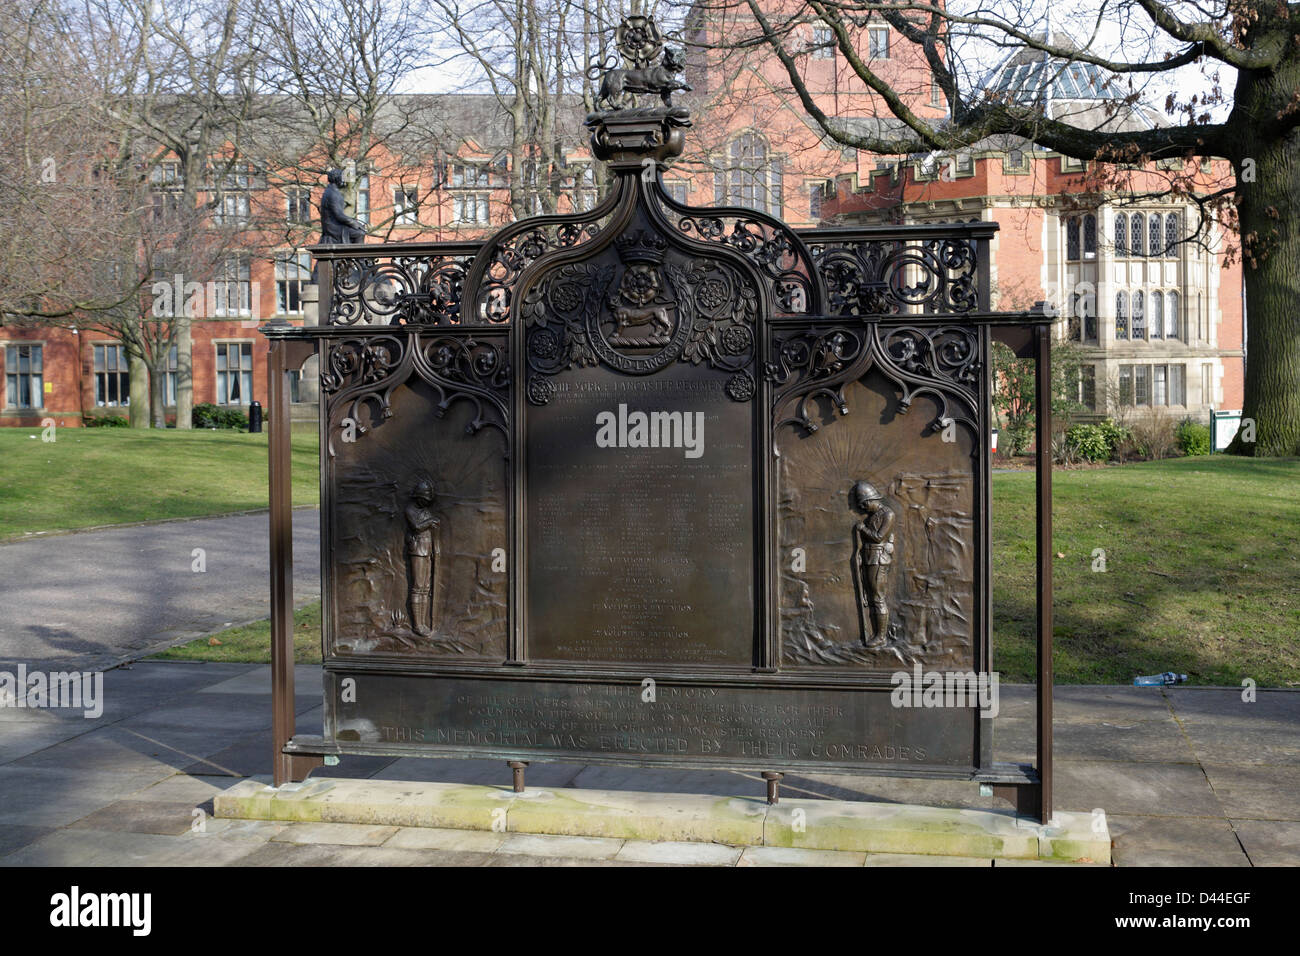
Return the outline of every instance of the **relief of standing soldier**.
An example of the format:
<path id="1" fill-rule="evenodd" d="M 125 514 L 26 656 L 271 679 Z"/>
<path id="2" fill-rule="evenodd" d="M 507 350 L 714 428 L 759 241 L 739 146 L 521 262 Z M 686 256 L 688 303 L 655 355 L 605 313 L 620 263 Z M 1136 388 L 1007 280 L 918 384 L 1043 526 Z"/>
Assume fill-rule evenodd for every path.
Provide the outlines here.
<path id="1" fill-rule="evenodd" d="M 853 571 L 857 591 L 862 639 L 865 646 L 874 649 L 886 647 L 889 637 L 889 579 L 895 548 L 895 515 L 875 486 L 868 481 L 858 481 L 853 487 L 850 494 L 852 507 L 865 516 L 854 528 Z"/>

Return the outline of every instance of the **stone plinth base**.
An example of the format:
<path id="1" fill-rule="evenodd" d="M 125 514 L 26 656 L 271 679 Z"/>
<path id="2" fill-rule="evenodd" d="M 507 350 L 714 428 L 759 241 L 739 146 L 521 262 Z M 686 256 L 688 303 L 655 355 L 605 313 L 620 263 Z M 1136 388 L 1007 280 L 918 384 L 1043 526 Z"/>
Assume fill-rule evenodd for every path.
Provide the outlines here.
<path id="1" fill-rule="evenodd" d="M 1001 812 L 827 800 L 783 799 L 774 806 L 749 798 L 594 790 L 529 788 L 523 795 L 498 787 L 440 783 L 321 778 L 276 789 L 253 780 L 243 781 L 214 798 L 216 817 L 303 822 L 329 822 L 619 838 L 646 841 L 690 841 L 747 846 L 994 859 L 1095 863 L 1110 863 L 1110 835 L 1103 815 L 1059 811 L 1048 827 Z"/>

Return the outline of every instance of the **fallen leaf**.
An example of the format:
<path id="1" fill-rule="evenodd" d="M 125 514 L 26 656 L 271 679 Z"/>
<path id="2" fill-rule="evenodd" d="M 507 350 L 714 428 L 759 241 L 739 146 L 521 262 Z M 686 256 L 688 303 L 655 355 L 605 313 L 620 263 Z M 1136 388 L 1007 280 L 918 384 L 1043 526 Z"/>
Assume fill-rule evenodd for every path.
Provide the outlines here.
<path id="1" fill-rule="evenodd" d="M 218 646 L 224 643 L 215 637 L 210 637 L 208 642 L 209 646 Z"/>

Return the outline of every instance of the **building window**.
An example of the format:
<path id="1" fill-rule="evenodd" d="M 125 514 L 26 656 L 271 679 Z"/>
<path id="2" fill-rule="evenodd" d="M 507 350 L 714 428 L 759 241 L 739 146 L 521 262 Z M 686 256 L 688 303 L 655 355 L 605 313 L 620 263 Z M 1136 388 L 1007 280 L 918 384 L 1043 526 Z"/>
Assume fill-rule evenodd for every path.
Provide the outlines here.
<path id="1" fill-rule="evenodd" d="M 879 59 L 887 59 L 889 55 L 889 28 L 884 26 L 868 27 L 868 53 L 870 58 Z"/>
<path id="2" fill-rule="evenodd" d="M 247 342 L 216 343 L 216 371 L 217 405 L 245 405 L 252 401 L 252 344 Z"/>
<path id="3" fill-rule="evenodd" d="M 1179 309 L 1179 294 L 1175 291 L 1167 291 L 1165 295 L 1165 337 L 1169 339 L 1181 339 L 1181 317 Z"/>
<path id="4" fill-rule="evenodd" d="M 1134 396 L 1134 405 L 1139 406 L 1150 406 L 1149 373 L 1149 366 L 1143 365 L 1133 366 Z"/>
<path id="5" fill-rule="evenodd" d="M 747 133 L 732 141 L 729 148 L 730 170 L 715 173 L 715 197 L 720 205 L 740 206 L 781 216 L 783 203 L 783 171 L 780 159 L 769 157 L 768 148 L 762 137 L 754 133 Z"/>
<path id="6" fill-rule="evenodd" d="M 1165 216 L 1165 256 L 1176 256 L 1181 238 L 1181 229 L 1180 214 L 1172 212 Z"/>
<path id="7" fill-rule="evenodd" d="M 394 221 L 397 226 L 418 225 L 418 192 L 416 187 L 410 186 L 402 186 L 394 189 Z"/>
<path id="8" fill-rule="evenodd" d="M 1066 255 L 1067 261 L 1075 261 L 1080 259 L 1081 245 L 1081 222 L 1076 216 L 1067 220 L 1067 250 Z"/>
<path id="9" fill-rule="evenodd" d="M 1094 213 L 1083 216 L 1083 250 L 1085 259 L 1093 259 L 1096 255 L 1097 233 L 1097 221 Z"/>
<path id="10" fill-rule="evenodd" d="M 247 256 L 232 256 L 225 259 L 220 266 L 214 280 L 214 314 L 218 316 L 247 315 L 251 310 L 251 259 Z"/>
<path id="11" fill-rule="evenodd" d="M 1163 295 L 1158 291 L 1153 291 L 1150 296 L 1151 327 L 1150 334 L 1150 339 L 1158 339 L 1163 337 L 1164 333 L 1163 302 Z"/>
<path id="12" fill-rule="evenodd" d="M 1133 213 L 1130 218 L 1130 245 L 1129 254 L 1135 257 L 1143 255 L 1144 235 L 1144 216 L 1140 213 Z"/>
<path id="13" fill-rule="evenodd" d="M 1134 366 L 1130 365 L 1120 365 L 1119 370 L 1119 405 L 1124 406 L 1132 406 L 1134 402 L 1133 372 Z"/>
<path id="14" fill-rule="evenodd" d="M 39 345 L 7 345 L 6 350 L 6 403 L 8 407 L 23 408 L 43 408 L 43 347 Z"/>
<path id="15" fill-rule="evenodd" d="M 310 190 L 299 188 L 285 189 L 286 199 L 286 220 L 292 224 L 308 224 L 312 223 L 311 206 L 311 197 Z"/>
<path id="16" fill-rule="evenodd" d="M 1116 256 L 1123 256 L 1127 255 L 1127 241 L 1126 237 L 1127 231 L 1127 216 L 1121 212 L 1115 215 L 1114 226 L 1114 250 Z"/>
<path id="17" fill-rule="evenodd" d="M 218 226 L 243 227 L 248 226 L 251 220 L 250 211 L 250 194 L 246 192 L 229 192 L 221 195 L 214 211 L 214 221 Z"/>
<path id="18" fill-rule="evenodd" d="M 458 164 L 451 165 L 451 181 L 450 185 L 454 188 L 485 188 L 491 186 L 491 171 L 489 165 L 477 164 Z"/>
<path id="19" fill-rule="evenodd" d="M 818 26 L 813 28 L 812 55 L 814 59 L 833 59 L 835 55 L 834 38 L 831 28 L 827 26 Z"/>
<path id="20" fill-rule="evenodd" d="M 1116 323 L 1115 338 L 1127 340 L 1129 336 L 1128 313 L 1128 296 L 1126 292 L 1118 292 L 1116 299 Z"/>
<path id="21" fill-rule="evenodd" d="M 1153 213 L 1148 216 L 1149 237 L 1148 242 L 1148 254 L 1152 256 L 1159 256 L 1165 254 L 1162 232 L 1163 217 L 1157 213 Z"/>
<path id="22" fill-rule="evenodd" d="M 933 107 L 943 107 L 943 93 L 937 78 L 932 76 L 930 87 L 930 105 Z"/>
<path id="23" fill-rule="evenodd" d="M 164 380 L 164 406 L 175 406 L 177 402 L 178 378 L 178 347 L 174 344 L 169 351 Z"/>
<path id="24" fill-rule="evenodd" d="M 93 348 L 94 376 L 95 380 L 95 401 L 97 406 L 123 406 L 129 404 L 129 375 L 127 359 L 124 346 L 117 344 L 95 344 Z"/>
<path id="25" fill-rule="evenodd" d="M 277 314 L 302 314 L 302 285 L 310 280 L 311 265 L 309 252 L 304 251 L 277 253 L 275 257 L 275 274 L 277 297 Z"/>
<path id="26" fill-rule="evenodd" d="M 456 222 L 487 225 L 489 222 L 489 193 L 463 193 L 453 195 L 453 217 Z"/>
<path id="27" fill-rule="evenodd" d="M 1096 401 L 1095 365 L 1081 365 L 1079 369 L 1079 380 L 1078 401 L 1087 411 L 1095 411 Z"/>
<path id="28" fill-rule="evenodd" d="M 370 223 L 370 212 L 371 208 L 369 176 L 367 174 L 359 177 L 355 205 L 355 217 L 368 227 Z"/>
<path id="29" fill-rule="evenodd" d="M 1132 294 L 1132 338 L 1136 340 L 1141 339 L 1146 340 L 1146 330 L 1144 310 L 1144 295 L 1142 291 L 1137 291 Z"/>
<path id="30" fill-rule="evenodd" d="M 167 189 L 182 189 L 184 185 L 184 177 L 178 161 L 164 161 L 154 166 L 150 172 L 150 178 L 151 184 L 158 188 Z"/>
<path id="31" fill-rule="evenodd" d="M 688 184 L 686 181 L 674 180 L 665 180 L 663 185 L 666 193 L 674 201 L 682 205 L 687 204 Z"/>
<path id="32" fill-rule="evenodd" d="M 809 188 L 809 215 L 811 219 L 820 220 L 822 215 L 823 200 L 825 196 L 823 183 L 814 183 Z"/>
<path id="33" fill-rule="evenodd" d="M 178 223 L 180 218 L 180 208 L 181 194 L 173 191 L 162 191 L 153 193 L 152 198 L 154 221 L 165 225 Z"/>

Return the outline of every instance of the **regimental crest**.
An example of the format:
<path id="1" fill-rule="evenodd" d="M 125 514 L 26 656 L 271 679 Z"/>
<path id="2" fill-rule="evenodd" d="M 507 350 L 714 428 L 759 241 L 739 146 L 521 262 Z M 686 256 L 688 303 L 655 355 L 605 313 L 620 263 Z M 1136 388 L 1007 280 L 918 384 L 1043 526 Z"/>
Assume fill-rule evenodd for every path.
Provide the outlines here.
<path id="1" fill-rule="evenodd" d="M 662 272 L 667 245 L 665 240 L 651 233 L 640 231 L 619 237 L 615 243 L 622 267 L 622 275 L 615 290 L 606 301 L 607 310 L 601 325 L 602 336 L 609 345 L 624 350 L 662 349 L 670 344 L 679 318 L 677 305 L 666 292 Z"/>

